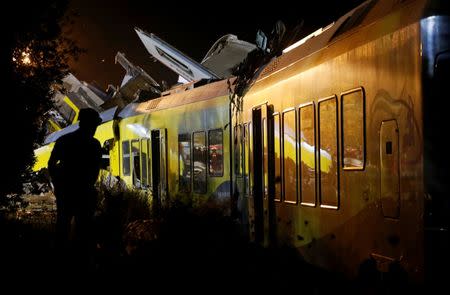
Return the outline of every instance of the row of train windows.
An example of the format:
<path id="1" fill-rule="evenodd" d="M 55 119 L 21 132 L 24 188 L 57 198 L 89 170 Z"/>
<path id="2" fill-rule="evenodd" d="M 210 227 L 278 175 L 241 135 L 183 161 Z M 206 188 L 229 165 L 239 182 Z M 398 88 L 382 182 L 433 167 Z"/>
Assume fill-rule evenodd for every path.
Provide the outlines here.
<path id="1" fill-rule="evenodd" d="M 149 171 L 150 161 L 149 157 L 150 139 L 144 138 L 141 139 L 131 140 L 131 155 L 130 152 L 130 141 L 122 141 L 122 171 L 124 176 L 129 176 L 133 172 L 133 186 L 141 188 L 146 188 L 150 185 L 149 176 Z"/>
<path id="2" fill-rule="evenodd" d="M 206 131 L 201 131 L 195 132 L 191 134 L 187 133 L 178 135 L 178 157 L 179 191 L 184 192 L 190 192 L 192 187 L 193 191 L 197 193 L 206 193 L 207 189 L 207 168 L 209 177 L 220 177 L 224 175 L 223 144 L 223 129 L 208 130 L 208 141 L 206 141 Z"/>
<path id="3" fill-rule="evenodd" d="M 193 175 L 192 180 L 193 191 L 197 193 L 206 193 L 207 189 L 206 170 L 208 166 L 208 173 L 210 177 L 219 177 L 223 176 L 224 169 L 223 164 L 223 133 L 222 129 L 208 130 L 208 146 L 206 143 L 206 131 L 200 131 L 192 133 L 192 143 L 191 140 L 191 134 L 178 134 L 178 144 L 179 190 L 183 192 L 191 192 L 191 175 Z M 130 152 L 130 141 L 122 141 L 122 150 L 123 176 L 129 176 L 133 172 L 133 184 L 135 187 L 146 188 L 151 184 L 150 179 L 150 172 L 148 168 L 150 165 L 149 153 L 150 139 L 131 140 L 131 155 Z M 193 147 L 191 150 L 191 143 Z"/>
<path id="4" fill-rule="evenodd" d="M 199 193 L 206 193 L 207 188 L 206 175 L 206 168 L 210 177 L 219 177 L 223 176 L 223 133 L 222 129 L 208 130 L 208 146 L 206 143 L 206 131 L 200 131 L 192 133 L 192 142 L 190 133 L 178 134 L 178 161 L 179 183 L 180 191 L 187 192 L 191 192 L 191 178 L 194 192 Z M 127 140 L 122 142 L 122 171 L 124 176 L 129 176 L 133 172 L 133 184 L 135 187 L 146 188 L 151 184 L 149 167 L 150 163 L 149 155 L 150 139 L 143 138 L 131 141 L 131 155 L 130 152 L 130 141 Z"/>
<path id="5" fill-rule="evenodd" d="M 345 170 L 364 170 L 365 162 L 365 95 L 363 87 L 352 90 L 342 93 L 340 97 L 341 141 L 338 145 L 338 99 L 336 95 L 319 100 L 317 105 L 318 111 L 316 120 L 316 106 L 314 102 L 295 108 L 291 108 L 279 113 L 274 113 L 269 121 L 273 128 L 273 153 L 274 161 L 273 165 L 275 186 L 275 200 L 290 203 L 297 203 L 299 197 L 301 204 L 307 206 L 316 206 L 316 182 L 318 177 L 319 200 L 321 207 L 338 208 L 339 204 L 339 164 Z M 253 134 L 251 123 L 246 123 L 235 127 L 235 172 L 237 176 L 245 175 L 250 182 L 246 184 L 246 194 L 251 195 L 251 168 L 250 145 Z M 338 157 L 340 148 L 342 151 L 340 160 Z"/>

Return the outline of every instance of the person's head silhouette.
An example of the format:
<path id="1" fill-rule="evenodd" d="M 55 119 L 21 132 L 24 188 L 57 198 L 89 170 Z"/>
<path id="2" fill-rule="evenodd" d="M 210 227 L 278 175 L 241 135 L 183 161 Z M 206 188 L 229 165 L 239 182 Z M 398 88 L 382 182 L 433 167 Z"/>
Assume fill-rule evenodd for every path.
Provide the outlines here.
<path id="1" fill-rule="evenodd" d="M 91 108 L 85 108 L 80 110 L 79 115 L 79 126 L 80 130 L 92 136 L 94 135 L 97 127 L 102 121 L 101 117 L 97 111 Z"/>

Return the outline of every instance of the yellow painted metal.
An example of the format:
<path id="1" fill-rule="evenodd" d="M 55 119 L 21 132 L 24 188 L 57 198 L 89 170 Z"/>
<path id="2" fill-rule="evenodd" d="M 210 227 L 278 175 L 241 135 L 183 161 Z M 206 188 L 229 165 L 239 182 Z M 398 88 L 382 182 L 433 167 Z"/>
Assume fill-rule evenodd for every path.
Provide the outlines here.
<path id="1" fill-rule="evenodd" d="M 176 106 L 168 109 L 156 110 L 131 117 L 123 118 L 120 122 L 119 126 L 120 130 L 120 143 L 116 146 L 120 147 L 123 141 L 132 140 L 151 137 L 151 130 L 162 129 L 167 129 L 167 157 L 168 180 L 169 192 L 178 192 L 178 135 L 187 133 L 191 134 L 196 131 L 206 131 L 206 136 L 208 136 L 208 130 L 223 128 L 223 148 L 224 152 L 223 156 L 224 174 L 222 177 L 207 177 L 207 194 L 201 194 L 192 193 L 194 202 L 208 199 L 212 192 L 216 191 L 217 189 L 225 180 L 230 178 L 229 173 L 230 168 L 228 158 L 230 156 L 229 145 L 229 130 L 227 126 L 229 122 L 228 115 L 228 107 L 229 105 L 228 96 L 221 96 L 215 98 L 198 101 L 192 103 Z M 132 173 L 129 175 L 123 175 L 123 168 L 121 163 L 119 177 L 126 183 L 128 187 L 132 188 L 133 184 Z M 140 105 L 137 108 L 143 109 Z M 155 161 L 154 156 L 151 161 Z M 117 159 L 118 162 L 123 159 Z"/>
<path id="2" fill-rule="evenodd" d="M 53 149 L 54 143 L 49 144 L 41 147 L 35 150 L 34 153 L 36 161 L 32 169 L 32 170 L 36 172 L 41 170 L 42 169 L 47 168 L 48 161 L 50 157 L 52 149 Z"/>
<path id="3" fill-rule="evenodd" d="M 75 113 L 75 115 L 71 123 L 75 123 L 78 119 L 79 112 L 79 108 L 71 101 L 69 97 L 65 96 L 64 98 L 64 102 L 66 102 L 69 107 L 73 109 Z"/>
<path id="4" fill-rule="evenodd" d="M 32 170 L 36 172 L 44 168 L 47 168 L 48 161 L 50 157 L 54 144 L 53 142 L 34 150 L 34 154 L 36 161 L 32 169 Z M 96 138 L 100 141 L 101 145 L 104 145 L 105 141 L 114 138 L 113 131 L 113 121 L 110 121 L 103 124 L 99 125 L 97 129 L 95 134 L 95 138 Z M 118 171 L 118 167 L 111 167 L 114 171 Z M 110 153 L 115 153 L 117 149 L 112 149 Z M 116 160 L 111 162 L 116 165 Z"/>
<path id="5" fill-rule="evenodd" d="M 50 119 L 48 121 L 51 126 L 55 132 L 56 131 L 63 129 L 54 121 L 55 120 Z"/>

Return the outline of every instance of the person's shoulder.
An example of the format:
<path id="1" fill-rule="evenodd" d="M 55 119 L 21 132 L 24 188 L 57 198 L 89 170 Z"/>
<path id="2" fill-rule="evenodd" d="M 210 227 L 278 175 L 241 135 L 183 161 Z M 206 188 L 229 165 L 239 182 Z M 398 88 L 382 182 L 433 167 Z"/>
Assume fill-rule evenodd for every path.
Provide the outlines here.
<path id="1" fill-rule="evenodd" d="M 96 138 L 94 137 L 92 137 L 92 142 L 95 142 L 95 144 L 101 145 L 100 141 Z"/>
<path id="2" fill-rule="evenodd" d="M 95 144 L 96 148 L 101 148 L 101 144 L 99 140 L 97 138 L 93 137 L 92 137 L 91 141 L 94 146 Z"/>
<path id="3" fill-rule="evenodd" d="M 58 144 L 64 143 L 68 141 L 70 141 L 71 137 L 72 137 L 72 133 L 69 133 L 65 134 L 61 136 L 57 139 L 55 143 Z"/>

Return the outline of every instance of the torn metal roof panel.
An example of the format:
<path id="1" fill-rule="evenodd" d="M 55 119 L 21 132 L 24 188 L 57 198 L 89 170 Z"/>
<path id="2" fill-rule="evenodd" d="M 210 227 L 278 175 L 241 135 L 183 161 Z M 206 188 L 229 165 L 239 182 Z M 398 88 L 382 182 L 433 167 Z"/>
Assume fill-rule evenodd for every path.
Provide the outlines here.
<path id="1" fill-rule="evenodd" d="M 205 56 L 201 64 L 205 66 L 212 71 L 218 75 L 225 78 L 232 76 L 232 72 L 234 68 L 242 62 L 250 52 L 256 48 L 256 45 L 239 39 L 235 35 L 229 34 L 224 36 L 217 40 Z"/>
<path id="2" fill-rule="evenodd" d="M 218 79 L 221 77 L 206 67 L 195 61 L 158 37 L 156 35 L 147 33 L 137 27 L 135 30 L 148 52 L 156 59 L 165 65 L 173 71 L 188 81 L 195 81 L 203 79 Z"/>

